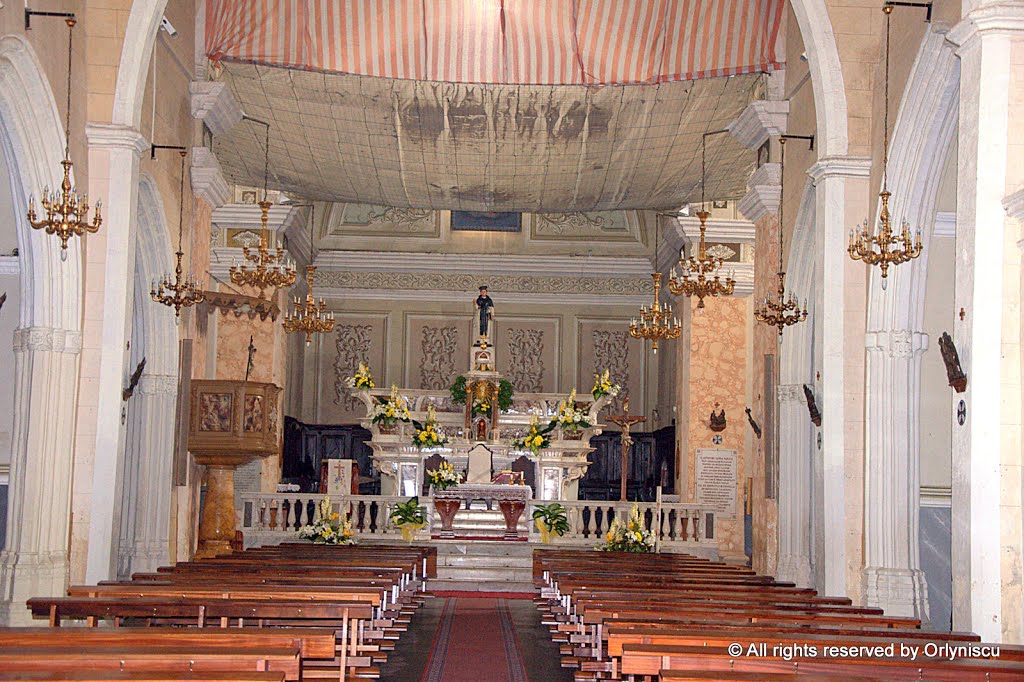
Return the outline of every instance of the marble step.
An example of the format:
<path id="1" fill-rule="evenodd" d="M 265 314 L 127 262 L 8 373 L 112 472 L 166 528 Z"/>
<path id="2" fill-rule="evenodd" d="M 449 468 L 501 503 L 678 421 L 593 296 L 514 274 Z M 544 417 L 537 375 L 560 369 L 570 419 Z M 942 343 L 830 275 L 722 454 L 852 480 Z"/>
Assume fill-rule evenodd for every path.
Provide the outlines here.
<path id="1" fill-rule="evenodd" d="M 446 555 L 505 557 L 514 557 L 532 559 L 532 548 L 526 543 L 509 542 L 501 540 L 477 540 L 469 541 L 450 540 L 436 542 L 439 558 Z"/>
<path id="2" fill-rule="evenodd" d="M 531 568 L 496 566 L 442 566 L 438 565 L 438 579 L 476 580 L 494 582 L 514 582 L 521 581 L 530 582 L 533 578 Z"/>
<path id="3" fill-rule="evenodd" d="M 429 581 L 427 585 L 427 592 L 453 591 L 464 592 L 508 592 L 537 593 L 537 588 L 529 581 L 493 581 L 461 578 L 447 579 L 438 578 Z"/>
<path id="4" fill-rule="evenodd" d="M 501 568 L 532 569 L 532 558 L 528 556 L 521 557 L 515 556 L 496 557 L 492 555 L 463 555 L 443 554 L 439 553 L 437 562 L 438 567 L 452 567 L 469 568 L 473 567 L 486 568 Z"/>

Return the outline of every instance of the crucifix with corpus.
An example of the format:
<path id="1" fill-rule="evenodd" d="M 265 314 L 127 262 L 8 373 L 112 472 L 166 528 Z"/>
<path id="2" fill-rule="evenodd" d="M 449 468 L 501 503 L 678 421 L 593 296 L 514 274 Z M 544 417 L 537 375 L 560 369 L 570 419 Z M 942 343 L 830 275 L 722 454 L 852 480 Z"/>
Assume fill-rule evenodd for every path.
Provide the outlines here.
<path id="1" fill-rule="evenodd" d="M 630 447 L 633 441 L 630 435 L 630 427 L 639 423 L 643 423 L 647 420 L 645 416 L 633 415 L 629 415 L 629 399 L 625 398 L 623 405 L 623 414 L 619 415 L 612 415 L 608 416 L 608 420 L 622 427 L 621 455 L 621 468 L 620 501 L 627 501 L 628 456 Z"/>

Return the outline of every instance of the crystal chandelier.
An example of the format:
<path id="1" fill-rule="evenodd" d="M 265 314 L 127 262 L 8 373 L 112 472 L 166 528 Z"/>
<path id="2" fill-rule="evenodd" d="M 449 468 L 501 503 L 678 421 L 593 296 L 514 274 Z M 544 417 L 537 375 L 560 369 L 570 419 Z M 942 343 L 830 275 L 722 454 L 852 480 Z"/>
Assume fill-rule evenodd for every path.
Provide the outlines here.
<path id="1" fill-rule="evenodd" d="M 273 253 L 269 245 L 268 212 L 272 204 L 267 199 L 267 187 L 269 171 L 269 124 L 262 124 L 266 126 L 264 179 L 263 188 L 263 199 L 259 204 L 261 211 L 261 226 L 259 246 L 256 252 L 252 252 L 247 245 L 243 247 L 243 258 L 255 266 L 250 268 L 245 262 L 239 266 L 233 263 L 229 270 L 231 282 L 237 285 L 252 287 L 258 290 L 261 299 L 265 290 L 292 286 L 296 280 L 297 273 L 293 263 L 285 257 L 284 249 L 279 245 L 275 245 Z"/>
<path id="2" fill-rule="evenodd" d="M 804 321 L 808 315 L 806 302 L 801 310 L 795 297 L 791 292 L 787 300 L 784 283 L 785 273 L 783 269 L 783 225 L 785 146 L 786 140 L 784 136 L 780 140 L 781 149 L 780 176 L 779 233 L 780 246 L 779 253 L 778 286 L 776 296 L 766 296 L 761 307 L 755 309 L 754 314 L 757 321 L 776 327 L 781 338 L 785 327 Z"/>
<path id="3" fill-rule="evenodd" d="M 673 316 L 671 305 L 663 305 L 659 302 L 662 273 L 654 271 L 651 275 L 653 282 L 653 301 L 650 306 L 642 305 L 639 319 L 633 318 L 630 323 L 629 330 L 631 338 L 646 339 L 652 341 L 652 350 L 656 355 L 659 342 L 663 339 L 678 339 L 682 330 L 679 320 Z M 657 232 L 657 226 L 655 230 L 656 242 L 654 256 L 656 270 L 658 261 Z"/>
<path id="4" fill-rule="evenodd" d="M 182 244 L 183 226 L 183 204 L 185 163 L 186 151 L 181 150 L 181 182 L 179 202 L 179 238 L 174 279 L 167 274 L 159 284 L 154 283 L 151 292 L 151 297 L 156 302 L 174 308 L 176 317 L 180 317 L 181 308 L 187 308 L 195 305 L 205 300 L 205 296 L 192 276 L 183 276 L 182 260 L 183 254 Z"/>
<path id="5" fill-rule="evenodd" d="M 43 230 L 48 234 L 56 234 L 61 242 L 61 260 L 66 260 L 68 240 L 73 236 L 81 236 L 87 233 L 96 233 L 102 224 L 101 209 L 101 201 L 96 202 L 94 218 L 90 224 L 88 220 L 89 207 L 87 195 L 79 196 L 70 179 L 73 166 L 70 155 L 71 80 L 72 76 L 72 37 L 76 19 L 72 15 L 64 20 L 69 28 L 68 58 L 67 100 L 65 134 L 65 156 L 61 163 L 63 167 L 63 178 L 59 192 L 55 191 L 51 194 L 48 186 L 44 188 L 41 204 L 46 216 L 40 220 L 36 220 L 34 197 L 29 196 L 27 218 L 32 228 Z"/>
<path id="6" fill-rule="evenodd" d="M 680 258 L 679 266 L 682 270 L 682 275 L 677 274 L 675 267 L 671 270 L 668 285 L 669 290 L 676 296 L 683 295 L 690 297 L 696 296 L 698 300 L 697 308 L 699 315 L 704 311 L 704 297 L 728 296 L 734 293 L 735 281 L 731 274 L 722 283 L 720 275 L 723 259 L 708 254 L 706 243 L 706 221 L 710 214 L 703 208 L 706 177 L 706 134 L 702 138 L 702 156 L 701 209 L 696 214 L 700 222 L 700 235 L 696 259 L 692 252 L 689 258 Z"/>
<path id="7" fill-rule="evenodd" d="M 921 230 L 917 228 L 915 237 L 912 241 L 909 225 L 904 221 L 898 234 L 893 232 L 888 204 L 891 194 L 887 188 L 889 87 L 889 66 L 890 20 L 893 6 L 887 3 L 883 8 L 886 17 L 884 123 L 883 154 L 883 188 L 879 195 L 881 202 L 877 234 L 869 234 L 867 218 L 856 230 L 851 230 L 848 252 L 852 259 L 861 260 L 870 265 L 877 265 L 881 268 L 882 288 L 886 287 L 887 271 L 890 265 L 897 265 L 918 257 L 922 251 Z"/>
<path id="8" fill-rule="evenodd" d="M 326 304 L 322 297 L 318 303 L 313 296 L 313 278 L 317 267 L 312 265 L 313 255 L 313 228 L 315 221 L 315 206 L 310 203 L 310 264 L 306 267 L 308 290 L 304 304 L 297 296 L 293 302 L 295 307 L 294 312 L 287 313 L 283 322 L 284 330 L 289 333 L 304 332 L 306 337 L 306 345 L 310 345 L 313 334 L 322 333 L 330 333 L 334 328 L 335 324 L 334 313 L 326 311 Z"/>

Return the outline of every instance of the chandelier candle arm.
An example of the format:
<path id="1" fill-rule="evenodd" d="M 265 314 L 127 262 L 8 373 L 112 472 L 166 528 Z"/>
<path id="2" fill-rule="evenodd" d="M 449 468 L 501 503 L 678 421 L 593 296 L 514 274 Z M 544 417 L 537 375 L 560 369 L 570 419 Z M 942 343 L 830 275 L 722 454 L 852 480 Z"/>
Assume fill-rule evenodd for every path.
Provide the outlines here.
<path id="1" fill-rule="evenodd" d="M 44 189 L 40 204 L 46 216 L 37 221 L 34 196 L 30 195 L 28 202 L 27 218 L 32 228 L 44 230 L 46 234 L 56 234 L 61 241 L 61 261 L 66 260 L 68 240 L 73 236 L 82 236 L 87 233 L 97 233 L 102 223 L 101 202 L 97 199 L 93 221 L 88 220 L 89 207 L 87 194 L 79 196 L 70 179 L 73 166 L 70 156 L 71 86 L 72 74 L 72 51 L 73 29 L 77 23 L 73 15 L 66 18 L 65 22 L 69 28 L 68 41 L 68 66 L 65 137 L 65 155 L 61 163 L 64 171 L 59 193 L 55 190 L 51 195 L 48 185 Z"/>
<path id="2" fill-rule="evenodd" d="M 313 284 L 316 267 L 312 263 L 314 257 L 313 246 L 315 215 L 315 205 L 310 203 L 310 264 L 306 267 L 307 277 L 307 294 L 304 302 L 296 296 L 293 300 L 294 310 L 287 313 L 283 321 L 283 326 L 286 332 L 291 333 L 301 332 L 305 334 L 306 346 L 310 345 L 313 334 L 322 333 L 330 333 L 335 327 L 334 312 L 327 312 L 327 305 L 322 297 L 318 303 L 313 294 Z"/>
<path id="3" fill-rule="evenodd" d="M 779 229 L 779 261 L 777 274 L 778 280 L 776 296 L 764 296 L 762 307 L 755 309 L 754 314 L 757 321 L 776 327 L 780 338 L 785 327 L 805 321 L 808 313 L 806 299 L 802 311 L 795 296 L 791 291 L 787 299 L 785 287 L 785 273 L 783 265 L 783 233 L 784 223 L 783 219 L 784 211 L 785 145 L 786 139 L 783 135 L 779 140 L 781 149 L 780 168 L 780 180 Z"/>
<path id="4" fill-rule="evenodd" d="M 182 259 L 183 255 L 183 204 L 186 149 L 182 148 L 179 152 L 181 156 L 181 182 L 179 200 L 179 241 L 176 253 L 176 263 L 173 280 L 169 275 L 165 275 L 161 282 L 152 284 L 151 297 L 153 301 L 174 308 L 176 318 L 180 317 L 181 308 L 187 308 L 198 304 L 205 300 L 205 295 L 191 275 L 183 275 Z"/>
<path id="5" fill-rule="evenodd" d="M 881 201 L 877 231 L 873 236 L 869 231 L 869 224 L 867 219 L 855 230 L 851 230 L 848 248 L 848 253 L 853 260 L 860 260 L 872 266 L 878 265 L 881 271 L 883 291 L 886 287 L 889 265 L 898 265 L 918 257 L 922 252 L 921 231 L 918 227 L 912 240 L 910 227 L 904 220 L 898 235 L 893 232 L 888 204 L 891 194 L 887 189 L 889 88 L 890 38 L 890 20 L 893 6 L 887 4 L 882 8 L 886 16 L 884 113 L 883 140 L 883 188 L 879 195 Z"/>

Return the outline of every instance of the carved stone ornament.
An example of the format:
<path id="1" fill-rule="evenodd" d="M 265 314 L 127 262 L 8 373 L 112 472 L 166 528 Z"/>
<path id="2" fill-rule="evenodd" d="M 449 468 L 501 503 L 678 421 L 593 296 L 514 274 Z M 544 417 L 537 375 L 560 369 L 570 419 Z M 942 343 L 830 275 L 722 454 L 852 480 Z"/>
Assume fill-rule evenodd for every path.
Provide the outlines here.
<path id="1" fill-rule="evenodd" d="M 387 207 L 382 210 L 370 212 L 367 217 L 369 224 L 386 224 L 399 225 L 411 228 L 429 227 L 435 212 L 431 209 L 422 209 Z"/>
<path id="2" fill-rule="evenodd" d="M 623 387 L 628 386 L 630 381 L 627 343 L 628 333 L 624 331 L 600 330 L 594 330 L 593 336 L 595 369 L 594 373 L 608 369 L 611 376 L 616 377 Z M 610 402 L 609 407 L 612 413 L 622 413 L 622 402 L 628 392 L 623 390 Z"/>
<path id="3" fill-rule="evenodd" d="M 480 276 L 476 275 L 436 272 L 370 272 L 318 270 L 314 277 L 315 287 L 320 288 L 437 291 L 474 291 L 479 284 Z M 597 277 L 500 275 L 489 277 L 488 282 L 492 291 L 507 293 L 549 293 L 553 291 L 571 291 L 577 294 L 624 296 L 649 295 L 652 291 L 651 281 L 628 277 Z"/>
<path id="4" fill-rule="evenodd" d="M 709 427 L 712 432 L 720 432 L 726 430 L 727 424 L 726 415 L 724 409 L 720 407 L 720 404 L 716 402 L 714 407 L 719 408 L 719 412 L 716 414 L 715 409 L 712 410 L 709 419 Z"/>
<path id="5" fill-rule="evenodd" d="M 724 261 L 728 261 L 736 255 L 736 251 L 723 244 L 715 244 L 707 249 L 707 254 L 713 257 L 722 259 Z"/>
<path id="6" fill-rule="evenodd" d="M 780 402 L 805 402 L 805 397 L 802 384 L 781 384 L 776 387 L 777 397 Z"/>
<path id="7" fill-rule="evenodd" d="M 82 346 L 82 337 L 81 332 L 47 327 L 26 327 L 15 330 L 13 347 L 15 352 L 55 352 L 76 354 L 81 352 Z"/>
<path id="8" fill-rule="evenodd" d="M 230 236 L 231 246 L 234 246 L 248 248 L 253 248 L 259 245 L 260 241 L 260 237 L 259 233 L 249 230 L 241 230 Z"/>
<path id="9" fill-rule="evenodd" d="M 348 378 L 354 375 L 360 362 L 366 362 L 371 344 L 372 325 L 345 324 L 337 326 L 335 339 L 336 355 L 333 368 L 335 374 L 334 387 L 335 395 L 333 403 L 338 404 L 343 403 L 346 410 L 351 412 L 359 409 L 362 404 L 361 400 L 353 395 L 346 382 Z"/>
<path id="10" fill-rule="evenodd" d="M 205 301 L 199 305 L 208 306 L 207 311 L 211 308 L 219 309 L 224 316 L 230 312 L 237 318 L 246 315 L 251 321 L 257 317 L 264 321 L 269 317 L 275 321 L 280 311 L 276 303 L 265 299 L 229 292 L 204 291 Z"/>
<path id="11" fill-rule="evenodd" d="M 529 393 L 540 393 L 543 389 L 542 382 L 545 368 L 542 358 L 544 348 L 543 341 L 544 332 L 540 330 L 524 329 L 510 329 L 508 333 L 508 378 L 517 391 Z"/>
<path id="12" fill-rule="evenodd" d="M 458 342 L 458 330 L 456 326 L 447 326 L 443 327 L 423 327 L 421 331 L 421 384 L 420 389 L 437 390 L 448 388 L 456 373 L 455 359 Z"/>
<path id="13" fill-rule="evenodd" d="M 562 234 L 566 229 L 593 228 L 601 229 L 605 224 L 605 217 L 598 215 L 594 215 L 586 213 L 543 213 L 537 215 L 537 219 L 541 222 L 547 224 L 555 234 Z"/>

